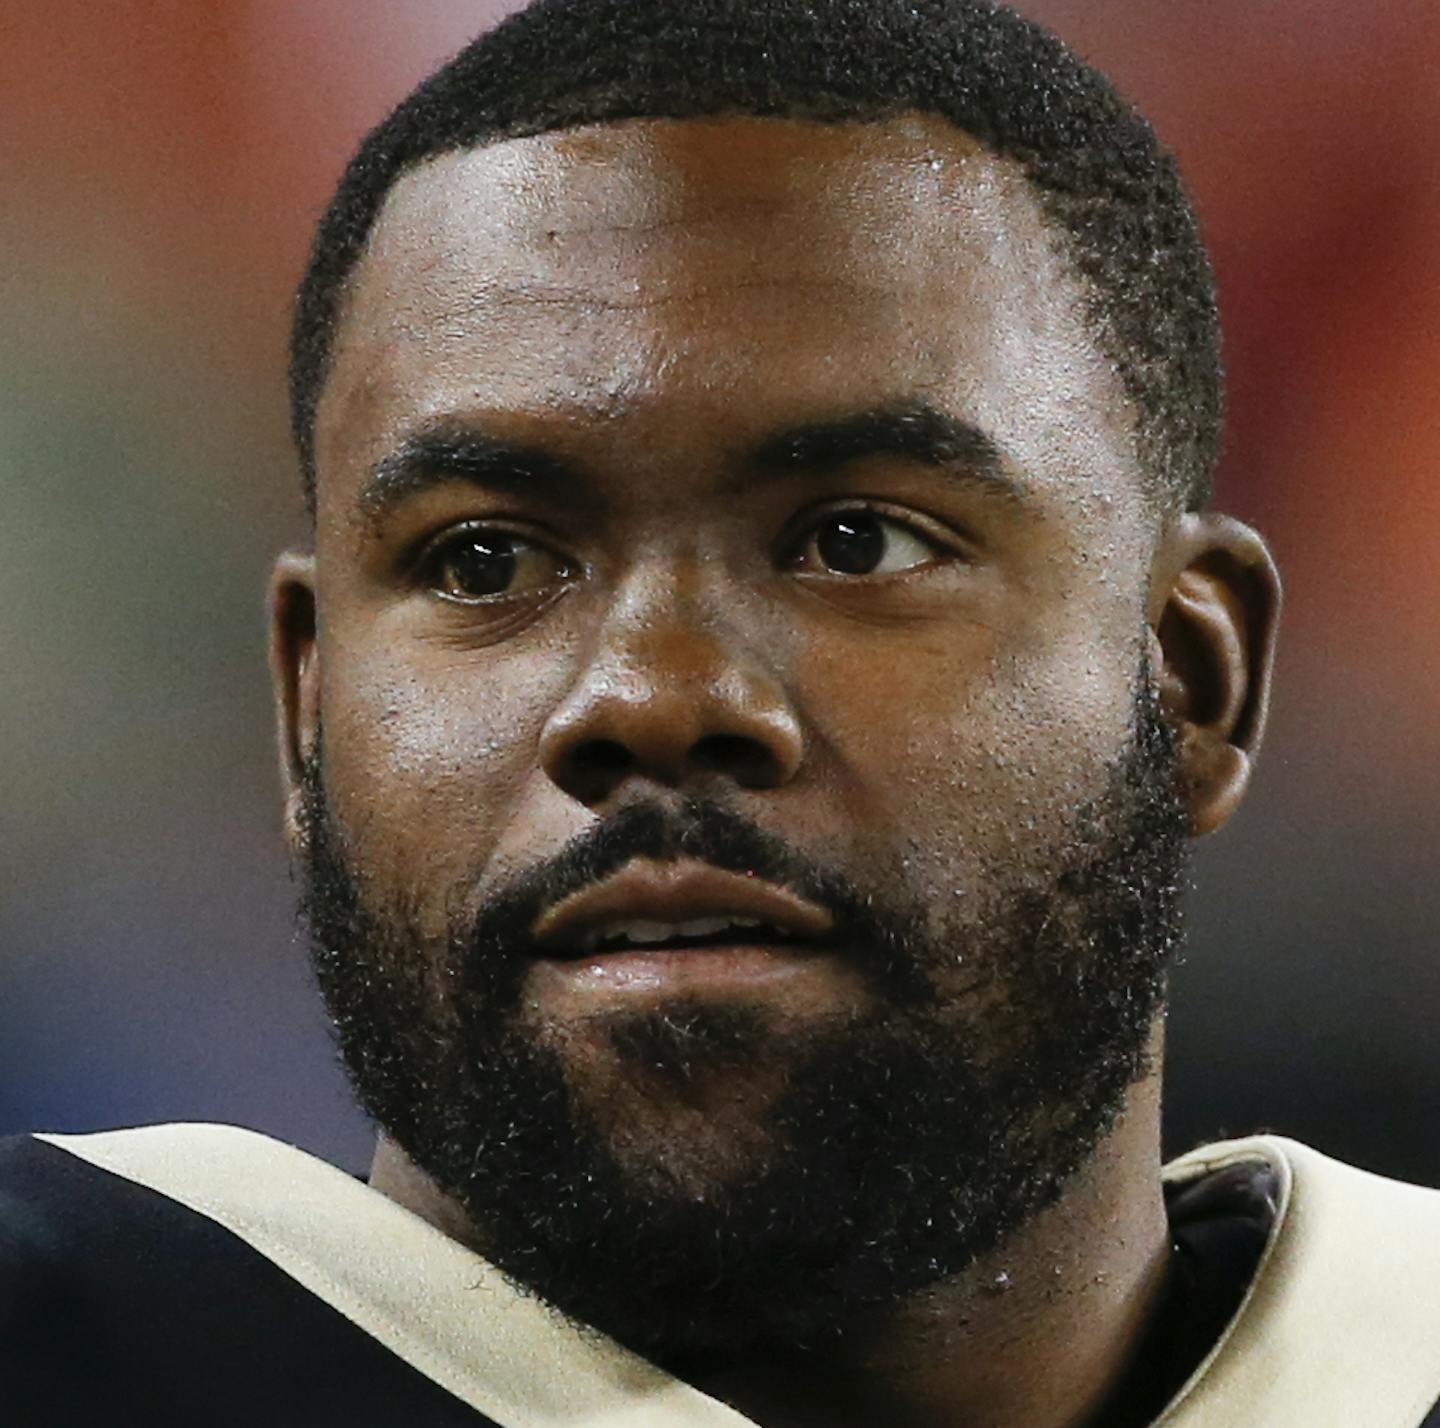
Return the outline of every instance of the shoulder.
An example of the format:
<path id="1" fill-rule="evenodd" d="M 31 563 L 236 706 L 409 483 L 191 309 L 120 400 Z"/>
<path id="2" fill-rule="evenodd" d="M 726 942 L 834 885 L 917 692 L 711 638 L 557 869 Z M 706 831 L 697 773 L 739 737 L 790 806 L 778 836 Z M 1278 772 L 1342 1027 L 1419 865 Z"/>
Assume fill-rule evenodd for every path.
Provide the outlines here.
<path id="1" fill-rule="evenodd" d="M 14 1334 L 17 1323 L 33 1323 L 36 1315 L 63 1298 L 77 1268 L 83 1263 L 87 1245 L 86 1224 L 93 1221 L 111 1222 L 125 1196 L 125 1184 L 33 1136 L 0 1138 L 0 1332 Z"/>
<path id="2" fill-rule="evenodd" d="M 46 1181 L 54 1167 L 45 1146 L 29 1137 L 0 1138 L 0 1338 L 11 1337 L 55 1282 L 64 1256 L 57 1229 L 57 1215 L 47 1212 L 45 1206 L 66 1192 L 61 1189 L 56 1197 L 47 1193 Z"/>
<path id="3" fill-rule="evenodd" d="M 1275 1212 L 1266 1245 L 1243 1302 L 1220 1342 L 1185 1390 L 1168 1425 L 1178 1428 L 1244 1421 L 1342 1428 L 1361 1422 L 1392 1423 L 1398 1428 L 1416 1428 L 1440 1395 L 1440 1191 L 1386 1179 L 1283 1137 L 1259 1136 L 1201 1148 L 1166 1167 L 1166 1181 L 1173 1191 L 1235 1167 L 1263 1166 L 1272 1180 Z"/>
<path id="4" fill-rule="evenodd" d="M 171 1259 L 194 1260 L 222 1244 L 213 1225 L 170 1196 L 156 1192 L 136 1170 L 162 1147 L 183 1157 L 187 1126 L 108 1132 L 90 1136 L 21 1136 L 0 1140 L 0 1282 L 12 1306 L 25 1292 L 54 1294 L 56 1287 L 104 1273 L 130 1273 L 141 1284 Z M 266 1139 L 248 1132 L 231 1132 L 263 1143 Z"/>
<path id="5" fill-rule="evenodd" d="M 145 1313 L 145 1275 L 133 1276 L 115 1268 L 117 1260 L 154 1258 L 141 1248 L 133 1186 L 35 1136 L 0 1139 L 0 1392 L 16 1422 L 78 1424 L 90 1416 L 97 1422 L 124 1425 L 166 1421 L 159 1405 L 150 1398 L 156 1384 L 137 1380 L 125 1358 L 124 1342 L 111 1326 L 131 1305 Z M 97 1393 L 117 1396 L 102 1410 Z M 121 1286 L 134 1287 L 139 1297 L 130 1300 Z"/>
<path id="6" fill-rule="evenodd" d="M 7 1427 L 153 1428 L 203 1422 L 218 1428 L 266 1422 L 304 1422 L 308 1425 L 480 1424 L 487 1422 L 398 1358 L 236 1233 L 221 1213 L 208 1213 L 204 1194 L 221 1175 L 251 1184 L 257 1197 L 280 1195 L 279 1178 L 322 1203 L 329 1177 L 369 1194 L 346 1174 L 263 1136 L 229 1127 L 173 1126 L 78 1137 L 32 1136 L 0 1141 L 0 1395 Z"/>

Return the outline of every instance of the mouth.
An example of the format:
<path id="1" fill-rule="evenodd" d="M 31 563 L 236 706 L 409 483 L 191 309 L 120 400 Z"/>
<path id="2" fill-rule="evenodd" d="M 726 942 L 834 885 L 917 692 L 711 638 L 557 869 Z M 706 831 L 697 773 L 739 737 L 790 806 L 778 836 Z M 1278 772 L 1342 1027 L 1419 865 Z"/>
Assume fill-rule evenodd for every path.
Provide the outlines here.
<path id="1" fill-rule="evenodd" d="M 531 933 L 545 956 L 564 961 L 631 954 L 694 953 L 710 949 L 743 947 L 792 954 L 823 949 L 834 928 L 833 917 L 826 909 L 779 885 L 693 861 L 666 862 L 636 859 L 608 878 L 560 901 L 536 920 Z"/>
<path id="2" fill-rule="evenodd" d="M 717 915 L 674 922 L 653 920 L 607 923 L 589 928 L 580 938 L 573 955 L 581 959 L 637 953 L 678 953 L 743 946 L 795 951 L 814 950 L 816 944 L 787 932 L 784 928 L 757 918 L 740 915 Z"/>
<path id="3" fill-rule="evenodd" d="M 672 862 L 635 860 L 604 880 L 559 901 L 538 918 L 531 931 L 540 956 L 532 972 L 532 989 L 539 1005 L 558 1014 L 576 1013 L 656 998 L 761 998 L 767 1003 L 823 1006 L 848 991 L 851 978 L 834 952 L 835 922 L 831 912 L 789 889 L 748 874 L 731 872 L 691 860 Z"/>

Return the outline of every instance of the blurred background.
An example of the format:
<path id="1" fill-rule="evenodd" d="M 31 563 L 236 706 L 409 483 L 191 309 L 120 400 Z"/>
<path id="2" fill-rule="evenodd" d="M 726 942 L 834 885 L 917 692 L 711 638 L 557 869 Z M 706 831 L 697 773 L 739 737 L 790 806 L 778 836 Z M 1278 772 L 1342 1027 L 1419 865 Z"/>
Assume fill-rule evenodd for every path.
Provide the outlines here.
<path id="1" fill-rule="evenodd" d="M 281 846 L 263 637 L 263 589 L 272 552 L 304 535 L 282 395 L 288 304 L 314 222 L 358 137 L 420 78 L 508 7 L 455 0 L 55 0 L 6 4 L 0 19 L 0 1076 L 0 1134 L 203 1117 L 256 1126 L 356 1169 L 368 1160 L 368 1130 L 349 1102 L 291 930 L 292 891 Z M 1276 1127 L 1376 1170 L 1440 1184 L 1440 875 L 1440 480 L 1440 7 L 1431 0 L 1022 0 L 1138 101 L 1181 157 L 1219 265 L 1233 406 L 1220 502 L 1267 533 L 1286 573 L 1289 600 L 1271 737 L 1256 790 L 1239 822 L 1199 853 L 1188 958 L 1175 983 L 1167 1138 L 1172 1152 L 1219 1133 Z"/>

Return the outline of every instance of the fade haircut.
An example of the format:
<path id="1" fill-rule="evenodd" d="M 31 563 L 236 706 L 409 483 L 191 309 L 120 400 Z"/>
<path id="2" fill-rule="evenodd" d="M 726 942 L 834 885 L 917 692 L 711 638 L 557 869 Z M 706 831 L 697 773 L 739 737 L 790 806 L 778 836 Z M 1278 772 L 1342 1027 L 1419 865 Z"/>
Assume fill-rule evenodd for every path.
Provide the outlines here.
<path id="1" fill-rule="evenodd" d="M 1223 388 L 1213 273 L 1175 166 L 1142 116 L 1047 30 L 988 0 L 537 0 L 473 42 L 420 86 L 364 139 L 322 220 L 296 303 L 289 368 L 292 425 L 311 513 L 315 497 L 314 421 L 344 305 L 346 285 L 396 179 L 429 157 L 518 137 L 624 119 L 743 115 L 873 123 L 911 110 L 939 115 L 1022 167 L 1077 272 L 1097 346 L 1114 365 L 1134 408 L 1137 454 L 1163 509 L 1199 509 L 1209 501 L 1219 442 Z"/>

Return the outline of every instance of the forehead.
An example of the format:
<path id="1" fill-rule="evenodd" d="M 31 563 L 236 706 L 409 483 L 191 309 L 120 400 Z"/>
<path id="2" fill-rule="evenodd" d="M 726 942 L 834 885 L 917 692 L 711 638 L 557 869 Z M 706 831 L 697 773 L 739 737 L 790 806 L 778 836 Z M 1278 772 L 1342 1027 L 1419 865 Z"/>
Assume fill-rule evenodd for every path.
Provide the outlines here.
<path id="1" fill-rule="evenodd" d="M 365 469 L 425 421 L 459 416 L 507 426 L 525 438 L 537 422 L 562 438 L 644 450 L 653 461 L 692 460 L 705 442 L 738 446 L 774 427 L 919 397 L 984 430 L 1015 463 L 1075 498 L 1138 486 L 1131 411 L 1109 361 L 1097 350 L 1065 249 L 1020 169 L 940 119 L 911 115 L 879 123 L 826 123 L 783 119 L 637 120 L 537 136 L 436 157 L 404 176 L 390 194 L 351 282 L 315 434 L 323 507 L 327 482 Z"/>

